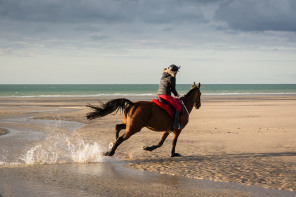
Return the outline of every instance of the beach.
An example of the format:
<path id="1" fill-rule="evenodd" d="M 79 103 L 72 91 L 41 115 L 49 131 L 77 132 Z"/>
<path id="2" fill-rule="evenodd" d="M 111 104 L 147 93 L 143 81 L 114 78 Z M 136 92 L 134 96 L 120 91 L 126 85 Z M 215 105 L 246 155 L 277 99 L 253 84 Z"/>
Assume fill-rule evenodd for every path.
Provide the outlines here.
<path id="1" fill-rule="evenodd" d="M 248 187 L 254 187 L 258 189 L 243 192 L 236 189 L 232 190 L 228 184 L 215 189 L 194 190 L 196 195 L 223 196 L 255 196 L 259 188 L 264 188 L 262 196 L 295 196 L 296 186 L 296 95 L 245 95 L 243 96 L 203 96 L 201 109 L 193 109 L 188 124 L 183 130 L 178 140 L 176 150 L 182 157 L 170 158 L 172 138 L 170 135 L 162 147 L 152 152 L 145 152 L 141 147 L 157 144 L 161 136 L 161 132 L 154 132 L 145 128 L 120 145 L 112 158 L 103 157 L 102 153 L 108 150 L 109 143 L 115 140 L 115 125 L 122 122 L 122 116 L 120 112 L 102 118 L 89 121 L 84 116 L 92 110 L 86 107 L 87 103 L 98 104 L 98 100 L 104 102 L 115 97 L 63 97 L 55 98 L 51 97 L 5 98 L 0 98 L 0 133 L 0 142 L 2 159 L 0 156 L 0 175 L 21 176 L 24 180 L 39 181 L 55 186 L 61 185 L 66 188 L 77 187 L 77 171 L 87 168 L 92 174 L 101 162 L 110 163 L 109 159 L 113 159 L 124 169 L 135 170 L 140 173 L 152 172 L 162 176 L 191 180 L 204 180 L 220 183 L 237 184 Z M 99 190 L 87 185 L 79 188 L 79 192 L 84 193 L 98 195 Z M 59 176 L 45 175 L 44 170 L 54 174 L 65 173 L 66 169 L 75 175 Z M 133 101 L 142 100 L 152 100 L 149 96 L 128 97 Z M 61 138 L 66 139 L 65 147 L 57 143 Z M 72 148 L 69 155 L 63 152 L 66 146 Z M 87 183 L 89 176 L 82 176 L 83 180 Z M 56 144 L 46 152 L 44 148 Z M 17 135 L 19 130 L 23 130 L 22 136 Z M 104 174 L 104 180 L 108 181 L 108 175 Z M 89 181 L 96 181 L 94 177 L 89 177 Z M 51 157 L 48 153 L 59 152 Z M 119 179 L 124 175 L 116 175 Z M 132 177 L 138 176 L 127 173 Z M 153 185 L 153 178 L 149 183 Z M 175 191 L 175 195 L 182 194 Z M 23 140 L 29 135 L 28 140 Z M 122 185 L 122 191 L 126 190 Z M 103 196 L 109 196 L 105 192 Z M 118 192 L 115 196 L 123 193 Z M 20 140 L 17 144 L 15 140 Z M 0 195 L 4 195 L 1 190 Z M 156 192 L 153 196 L 158 196 Z"/>
<path id="2" fill-rule="evenodd" d="M 0 197 L 142 197 L 174 196 L 189 197 L 296 197 L 296 22 L 296 0 L 277 1 L 273 0 L 190 0 L 186 1 L 178 0 L 155 1 L 141 0 L 77 0 L 73 1 L 51 0 L 0 0 L 0 190 Z M 173 106 L 166 106 L 166 112 L 150 101 L 161 97 Z M 173 97 L 179 98 L 189 109 L 179 111 L 180 107 Z M 170 128 L 179 126 L 175 120 L 181 112 L 179 121 L 181 129 L 170 132 Z M 125 112 L 142 116 L 124 118 Z M 102 110 L 94 105 L 105 104 L 106 108 Z M 151 130 L 165 130 L 158 133 Z"/>

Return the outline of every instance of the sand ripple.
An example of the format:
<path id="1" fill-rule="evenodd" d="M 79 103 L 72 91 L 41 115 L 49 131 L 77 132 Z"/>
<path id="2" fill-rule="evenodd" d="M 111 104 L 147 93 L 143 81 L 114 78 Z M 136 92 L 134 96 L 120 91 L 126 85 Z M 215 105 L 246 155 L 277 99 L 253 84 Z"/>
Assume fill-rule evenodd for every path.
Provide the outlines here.
<path id="1" fill-rule="evenodd" d="M 289 155 L 296 156 L 296 153 L 269 153 L 263 154 L 245 154 L 223 155 L 195 156 L 188 156 L 177 158 L 136 160 L 131 162 L 130 167 L 138 169 L 142 169 L 162 173 L 162 174 L 179 175 L 199 179 L 205 179 L 224 182 L 236 182 L 251 185 L 256 185 L 269 188 L 277 188 L 283 190 L 296 191 L 296 178 L 295 174 L 296 170 L 296 166 L 294 163 L 277 161 L 277 160 L 270 162 L 270 160 L 266 160 L 266 157 L 280 155 Z"/>

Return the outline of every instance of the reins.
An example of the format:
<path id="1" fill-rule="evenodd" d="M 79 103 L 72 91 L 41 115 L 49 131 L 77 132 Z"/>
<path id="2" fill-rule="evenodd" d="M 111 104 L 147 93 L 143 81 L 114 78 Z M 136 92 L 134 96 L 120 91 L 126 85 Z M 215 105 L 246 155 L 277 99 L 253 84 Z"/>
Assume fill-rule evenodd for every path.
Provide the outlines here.
<path id="1" fill-rule="evenodd" d="M 189 117 L 190 115 L 190 114 L 187 108 L 182 99 L 180 99 L 180 101 L 183 105 L 188 115 Z M 185 96 L 182 97 L 185 98 L 191 94 L 193 90 L 192 88 Z M 194 103 L 194 100 L 193 101 Z"/>
<path id="2" fill-rule="evenodd" d="M 180 100 L 184 107 L 189 117 L 189 111 L 188 111 L 186 106 L 182 100 Z"/>

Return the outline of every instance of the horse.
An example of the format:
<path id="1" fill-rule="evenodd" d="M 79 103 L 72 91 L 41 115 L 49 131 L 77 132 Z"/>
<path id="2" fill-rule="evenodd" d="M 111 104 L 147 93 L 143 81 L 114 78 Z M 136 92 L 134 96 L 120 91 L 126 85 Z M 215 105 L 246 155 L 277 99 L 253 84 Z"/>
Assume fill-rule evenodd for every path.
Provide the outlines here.
<path id="1" fill-rule="evenodd" d="M 187 94 L 180 98 L 181 102 L 183 102 L 185 110 L 184 109 L 180 118 L 180 123 L 181 129 L 173 129 L 173 119 L 161 108 L 154 103 L 149 101 L 143 101 L 133 102 L 127 99 L 123 98 L 110 100 L 104 104 L 102 102 L 100 106 L 96 106 L 88 104 L 87 107 L 93 108 L 93 112 L 89 112 L 86 116 L 89 120 L 102 117 L 107 115 L 115 111 L 122 110 L 123 112 L 123 124 L 116 124 L 116 139 L 114 143 L 110 143 L 109 147 L 111 150 L 104 153 L 105 156 L 113 156 L 116 150 L 120 144 L 128 139 L 133 135 L 138 132 L 144 127 L 159 132 L 163 132 L 161 138 L 161 139 L 157 145 L 143 147 L 144 150 L 148 151 L 152 151 L 156 149 L 161 147 L 166 139 L 170 132 L 173 132 L 173 140 L 171 152 L 170 157 L 176 157 L 181 156 L 180 154 L 175 152 L 178 137 L 183 129 L 187 124 L 189 120 L 189 115 L 193 109 L 193 105 L 198 110 L 201 106 L 201 101 L 200 82 L 197 87 L 194 81 L 191 88 Z M 124 134 L 119 137 L 119 134 L 122 129 L 126 129 Z"/>

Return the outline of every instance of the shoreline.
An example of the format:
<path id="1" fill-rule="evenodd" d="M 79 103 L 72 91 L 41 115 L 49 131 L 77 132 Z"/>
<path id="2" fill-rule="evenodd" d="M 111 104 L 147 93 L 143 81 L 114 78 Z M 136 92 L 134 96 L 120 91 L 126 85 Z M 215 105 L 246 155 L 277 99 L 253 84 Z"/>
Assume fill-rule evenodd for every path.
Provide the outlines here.
<path id="1" fill-rule="evenodd" d="M 127 95 L 127 96 L 123 95 L 119 96 L 118 95 L 102 96 L 89 96 L 91 97 L 85 96 L 72 96 L 58 96 L 40 97 L 36 96 L 28 97 L 0 97 L 0 104 L 3 104 L 23 102 L 24 104 L 28 104 L 36 102 L 49 102 L 54 103 L 66 101 L 67 102 L 74 102 L 76 101 L 80 103 L 84 101 L 86 106 L 87 103 L 101 101 L 105 102 L 112 99 L 123 98 L 128 99 L 132 101 L 150 101 L 157 98 L 157 95 L 149 96 L 131 96 Z M 268 100 L 296 100 L 296 94 L 261 94 L 231 95 L 206 95 L 202 94 L 201 99 L 203 101 L 252 101 L 263 100 L 261 101 Z"/>
<path id="2" fill-rule="evenodd" d="M 176 150 L 183 155 L 179 158 L 169 158 L 172 140 L 169 136 L 163 147 L 152 152 L 142 151 L 142 146 L 155 144 L 159 141 L 161 133 L 155 132 L 145 129 L 133 136 L 119 147 L 114 156 L 130 163 L 127 167 L 165 174 L 183 176 L 195 179 L 213 180 L 223 182 L 234 182 L 246 185 L 256 185 L 261 187 L 292 191 L 296 191 L 295 185 L 296 179 L 296 150 L 295 135 L 296 127 L 293 114 L 296 108 L 296 96 L 280 97 L 269 96 L 259 97 L 230 97 L 207 97 L 202 100 L 202 107 L 198 110 L 194 110 L 190 117 L 189 123 L 181 133 Z M 85 107 L 86 103 L 96 104 L 98 99 L 104 102 L 113 98 L 103 98 L 33 98 L 25 99 L 21 98 L 10 100 L 0 99 L 0 106 L 3 110 L 0 114 L 0 118 L 8 116 L 12 117 L 19 116 L 24 113 L 32 113 L 36 119 L 51 119 L 76 121 L 87 125 L 74 132 L 73 139 L 81 138 L 90 143 L 98 142 L 103 152 L 108 149 L 108 144 L 115 139 L 115 124 L 122 122 L 122 114 L 110 115 L 100 119 L 89 121 L 85 119 L 85 114 L 91 110 Z M 130 97 L 134 102 L 143 98 Z M 62 113 L 58 110 L 52 109 L 69 109 Z M 142 100 L 151 100 L 148 96 Z M 68 110 L 73 108 L 78 110 Z"/>
<path id="3" fill-rule="evenodd" d="M 146 96 L 151 97 L 157 97 L 156 93 L 158 88 L 158 84 L 2 84 L 0 87 L 1 91 L 0 97 L 20 97 L 24 98 L 39 97 L 47 98 L 54 97 L 58 98 L 61 97 L 85 97 L 89 98 L 94 97 L 142 97 Z M 252 95 L 296 95 L 296 84 L 202 84 L 202 91 L 204 96 L 219 96 L 224 95 L 228 96 L 245 95 L 247 96 Z M 192 83 L 186 84 L 178 84 L 178 91 L 181 95 L 187 93 L 190 88 Z"/>
<path id="4" fill-rule="evenodd" d="M 66 95 L 60 94 L 62 95 L 26 95 L 20 96 L 22 95 L 16 96 L 3 96 L 5 95 L 0 96 L 0 100 L 5 99 L 36 99 L 40 98 L 41 99 L 62 98 L 68 99 L 71 98 L 79 98 L 83 99 L 85 98 L 89 99 L 96 98 L 107 98 L 105 99 L 112 98 L 121 98 L 125 97 L 132 98 L 153 98 L 157 97 L 157 94 L 153 93 L 148 93 L 150 94 L 107 94 L 79 95 L 74 95 L 68 94 L 70 95 L 64 94 Z M 226 97 L 230 98 L 231 97 L 283 97 L 296 97 L 296 93 L 216 93 L 203 93 L 202 96 L 215 98 L 215 97 L 219 98 Z M 180 96 L 187 94 L 185 93 Z"/>

